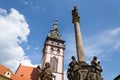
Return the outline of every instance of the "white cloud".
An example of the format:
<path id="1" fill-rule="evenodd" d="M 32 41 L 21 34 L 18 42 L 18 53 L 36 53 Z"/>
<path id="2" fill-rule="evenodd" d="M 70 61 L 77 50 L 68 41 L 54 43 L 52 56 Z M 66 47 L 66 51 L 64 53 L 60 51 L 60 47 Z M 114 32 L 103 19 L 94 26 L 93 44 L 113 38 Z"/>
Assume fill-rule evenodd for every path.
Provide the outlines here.
<path id="1" fill-rule="evenodd" d="M 38 0 L 20 0 L 20 4 L 21 3 L 25 5 L 30 6 L 28 7 L 32 9 L 30 10 L 36 11 L 45 12 L 46 10 L 46 8 L 42 7 L 40 7 L 41 2 Z"/>
<path id="2" fill-rule="evenodd" d="M 25 2 L 23 3 L 27 5 L 29 3 L 27 1 L 23 1 Z"/>
<path id="3" fill-rule="evenodd" d="M 115 29 L 110 31 L 111 34 L 116 35 L 120 33 L 120 27 L 119 27 Z"/>
<path id="4" fill-rule="evenodd" d="M 20 0 L 20 2 L 25 4 L 26 6 L 28 3 L 28 1 L 24 0 Z"/>
<path id="5" fill-rule="evenodd" d="M 0 16 L 4 16 L 7 15 L 7 11 L 3 9 L 0 8 Z"/>
<path id="6" fill-rule="evenodd" d="M 0 53 L 0 64 L 2 64 L 8 67 L 14 71 L 15 71 L 19 64 L 20 63 L 27 65 L 32 65 L 30 60 L 28 56 L 26 56 L 24 51 L 22 47 L 18 44 L 25 42 L 27 42 L 27 36 L 29 35 L 30 31 L 27 23 L 24 16 L 17 11 L 16 9 L 12 8 L 11 10 L 10 8 L 10 13 L 6 13 L 8 12 L 4 9 L 0 9 L 0 50 L 1 48 Z"/>
<path id="7" fill-rule="evenodd" d="M 28 50 L 32 49 L 30 48 L 32 47 L 28 45 L 25 49 Z"/>
<path id="8" fill-rule="evenodd" d="M 41 7 L 37 6 L 36 5 L 36 9 L 39 9 Z"/>
<path id="9" fill-rule="evenodd" d="M 65 57 L 66 62 L 69 63 L 70 60 L 71 62 L 71 56 L 76 56 L 76 47 L 75 42 L 74 33 L 70 33 L 67 35 L 66 33 L 65 38 L 66 42 L 65 43 L 65 48 L 66 48 L 65 52 L 65 56 L 69 56 L 67 57 Z"/>
<path id="10" fill-rule="evenodd" d="M 92 36 L 88 37 L 86 37 L 86 39 L 84 35 L 84 40 L 83 39 L 84 45 L 83 43 L 84 50 L 86 61 L 86 62 L 90 64 L 91 60 L 92 60 L 93 56 L 98 56 L 99 61 L 109 61 L 113 60 L 114 57 L 112 56 L 116 54 L 116 53 L 120 53 L 120 27 L 116 27 L 118 28 L 115 28 L 111 30 L 110 29 L 103 31 L 99 33 L 99 32 Z M 65 69 L 68 69 L 68 65 L 71 61 L 71 58 L 70 58 L 73 54 L 75 57 L 76 53 L 75 38 L 74 33 L 64 33 L 66 34 L 64 38 L 66 39 L 64 40 L 68 40 L 66 42 L 67 46 L 66 44 L 65 57 L 65 67 L 64 76 L 64 80 L 67 80 L 67 70 Z"/>
<path id="11" fill-rule="evenodd" d="M 120 52 L 119 47 L 120 49 L 120 35 L 119 37 L 120 33 L 120 27 L 116 27 L 118 28 L 115 28 L 111 30 L 107 29 L 109 30 L 103 31 L 101 32 L 89 37 L 85 38 L 84 38 L 83 42 L 84 42 L 83 44 L 85 56 L 86 60 L 89 60 L 86 62 L 90 62 L 90 60 L 94 57 L 92 56 L 97 56 L 101 59 L 99 60 L 107 60 L 112 59 L 109 57 L 112 57 L 112 53 L 116 51 L 119 52 Z M 69 56 L 70 57 L 65 57 L 65 60 L 68 60 L 64 63 L 67 64 L 71 61 L 70 58 L 73 54 L 74 56 L 78 55 L 76 53 L 76 48 L 75 43 L 76 45 L 75 40 L 74 33 L 68 33 L 70 34 L 66 35 L 66 37 L 65 37 L 67 41 L 66 42 L 67 46 L 66 44 L 66 49 L 65 56 Z M 103 59 L 100 58 L 105 58 Z"/>
<path id="12" fill-rule="evenodd" d="M 39 50 L 39 47 L 36 47 L 35 50 Z"/>
<path id="13" fill-rule="evenodd" d="M 97 35 L 85 40 L 84 44 L 85 42 L 85 50 L 86 56 L 90 58 L 94 56 L 98 56 L 101 55 L 102 57 L 106 57 L 107 56 L 108 57 L 113 54 L 110 54 L 115 51 L 119 51 L 120 45 L 120 41 L 119 43 L 120 39 L 120 36 L 119 38 L 120 32 L 120 27 L 119 27 L 117 28 L 116 28 L 112 30 L 108 30 L 98 34 Z"/>

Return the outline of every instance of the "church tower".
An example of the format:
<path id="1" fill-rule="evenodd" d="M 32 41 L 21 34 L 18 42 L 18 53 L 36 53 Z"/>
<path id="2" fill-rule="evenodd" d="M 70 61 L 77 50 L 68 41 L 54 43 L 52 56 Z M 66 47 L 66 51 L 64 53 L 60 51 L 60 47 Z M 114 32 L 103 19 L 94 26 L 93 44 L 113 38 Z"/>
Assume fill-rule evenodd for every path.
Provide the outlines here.
<path id="1" fill-rule="evenodd" d="M 64 53 L 65 47 L 64 42 L 66 42 L 62 40 L 58 27 L 58 23 L 56 19 L 53 25 L 53 27 L 48 34 L 44 44 L 43 52 L 42 61 L 42 67 L 44 67 L 45 63 L 48 62 L 51 64 L 51 68 L 53 73 L 56 77 L 55 76 L 54 80 L 64 80 Z"/>

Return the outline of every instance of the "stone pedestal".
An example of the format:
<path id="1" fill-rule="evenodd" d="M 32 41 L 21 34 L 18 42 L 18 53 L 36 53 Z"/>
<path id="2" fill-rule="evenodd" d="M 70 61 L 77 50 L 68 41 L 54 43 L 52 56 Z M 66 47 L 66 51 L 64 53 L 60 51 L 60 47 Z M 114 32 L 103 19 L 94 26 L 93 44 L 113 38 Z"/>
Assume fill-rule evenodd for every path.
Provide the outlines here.
<path id="1" fill-rule="evenodd" d="M 103 80 L 103 78 L 101 77 L 102 76 L 92 71 L 91 70 L 92 67 L 89 65 L 81 65 L 80 64 L 81 68 L 82 69 L 78 70 L 77 74 L 78 72 L 78 74 L 74 76 L 79 76 L 79 79 L 76 80 Z M 77 79 L 72 79 L 75 80 Z M 86 63 L 85 62 L 85 64 L 86 64 Z"/>

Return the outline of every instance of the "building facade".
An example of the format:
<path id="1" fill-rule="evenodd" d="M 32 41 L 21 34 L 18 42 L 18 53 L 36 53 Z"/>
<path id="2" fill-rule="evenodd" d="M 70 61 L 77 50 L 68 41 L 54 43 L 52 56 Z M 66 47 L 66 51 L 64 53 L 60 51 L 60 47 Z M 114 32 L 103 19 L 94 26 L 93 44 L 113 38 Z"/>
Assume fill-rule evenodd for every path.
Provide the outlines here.
<path id="1" fill-rule="evenodd" d="M 62 40 L 61 37 L 58 27 L 58 23 L 56 19 L 53 25 L 53 27 L 48 34 L 48 35 L 45 41 L 43 50 L 42 63 L 42 68 L 44 68 L 45 63 L 48 62 L 51 64 L 51 68 L 53 73 L 55 76 L 54 80 L 64 80 L 64 53 L 65 47 L 64 42 L 66 42 Z"/>

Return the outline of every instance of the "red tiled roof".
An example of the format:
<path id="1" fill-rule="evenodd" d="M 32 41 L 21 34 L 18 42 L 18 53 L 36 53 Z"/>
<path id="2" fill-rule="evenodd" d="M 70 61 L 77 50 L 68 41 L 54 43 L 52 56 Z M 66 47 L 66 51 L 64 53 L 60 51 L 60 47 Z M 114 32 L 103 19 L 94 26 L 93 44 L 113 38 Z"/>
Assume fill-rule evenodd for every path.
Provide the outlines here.
<path id="1" fill-rule="evenodd" d="M 5 74 L 8 70 L 11 74 L 10 80 L 11 79 L 12 79 L 13 76 L 14 78 L 14 73 L 8 68 L 0 64 L 0 75 L 1 75 L 5 77 L 6 77 Z M 8 78 L 8 77 L 7 76 L 7 78 Z"/>
<path id="2" fill-rule="evenodd" d="M 21 65 L 17 68 L 19 69 L 17 70 L 15 75 L 21 78 L 21 80 L 38 80 L 38 73 L 36 68 L 27 66 L 24 66 L 20 64 Z M 27 79 L 22 79 L 22 78 L 26 78 Z"/>
<path id="3" fill-rule="evenodd" d="M 5 72 L 9 70 L 10 69 L 0 64 L 0 74 L 3 75 L 4 75 Z"/>
<path id="4" fill-rule="evenodd" d="M 0 75 L 1 75 L 5 77 L 4 73 L 5 75 L 5 71 L 6 73 L 7 71 L 11 72 L 11 78 L 9 79 L 14 80 L 38 80 L 38 73 L 36 68 L 27 66 L 24 66 L 20 64 L 20 65 L 17 70 L 15 74 L 8 68 L 0 64 Z"/>

